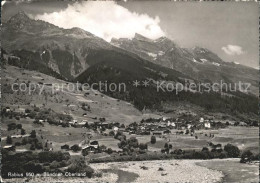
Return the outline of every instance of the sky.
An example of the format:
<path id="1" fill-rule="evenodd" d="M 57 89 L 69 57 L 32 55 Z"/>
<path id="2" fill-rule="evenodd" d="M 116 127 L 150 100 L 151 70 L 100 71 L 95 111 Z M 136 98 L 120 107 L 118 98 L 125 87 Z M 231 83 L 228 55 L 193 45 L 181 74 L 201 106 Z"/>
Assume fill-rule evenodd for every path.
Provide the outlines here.
<path id="1" fill-rule="evenodd" d="M 43 20 L 64 28 L 79 27 L 96 35 L 108 41 L 112 38 L 132 38 L 137 33 L 152 39 L 165 36 L 171 39 L 181 46 L 191 48 L 197 46 L 206 48 L 218 54 L 224 61 L 235 62 L 255 68 L 259 66 L 259 51 L 258 11 L 259 11 L 257 2 L 191 2 L 151 1 L 92 2 L 88 1 L 79 2 L 67 1 L 43 1 L 37 2 L 26 1 L 22 2 L 7 2 L 3 4 L 2 15 L 2 20 L 6 21 L 13 15 L 21 10 L 26 12 L 31 18 Z"/>

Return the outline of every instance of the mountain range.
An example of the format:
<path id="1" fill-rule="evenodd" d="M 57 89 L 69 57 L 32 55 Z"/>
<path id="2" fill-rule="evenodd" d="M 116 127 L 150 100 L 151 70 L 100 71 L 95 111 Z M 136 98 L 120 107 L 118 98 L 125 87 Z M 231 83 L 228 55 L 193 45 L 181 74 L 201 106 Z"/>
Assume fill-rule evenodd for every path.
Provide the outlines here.
<path id="1" fill-rule="evenodd" d="M 181 48 L 173 41 L 164 36 L 157 39 L 153 40 L 137 34 L 131 39 L 122 38 L 118 39 L 112 39 L 110 43 L 86 31 L 79 28 L 64 29 L 43 21 L 29 18 L 25 12 L 20 12 L 2 24 L 1 38 L 2 42 L 2 55 L 8 64 L 31 70 L 35 70 L 47 74 L 66 80 L 92 83 L 100 81 L 119 83 L 123 82 L 127 83 L 127 92 L 110 92 L 104 93 L 116 98 L 132 102 L 140 110 L 147 108 L 157 110 L 164 110 L 164 103 L 179 101 L 187 101 L 210 110 L 232 111 L 246 113 L 255 113 L 255 107 L 256 95 L 258 95 L 258 70 L 234 63 L 224 61 L 211 51 L 205 48 L 196 47 L 194 48 Z M 215 92 L 205 93 L 190 91 L 182 92 L 178 95 L 156 91 L 155 82 L 162 81 L 176 83 L 183 83 L 187 81 L 194 83 L 208 82 L 210 83 L 219 82 L 221 81 L 229 83 L 245 82 L 251 84 L 251 90 L 249 93 L 235 92 L 227 92 L 225 96 L 221 93 Z M 150 80 L 150 87 L 134 87 L 131 82 L 135 80 L 143 81 Z"/>

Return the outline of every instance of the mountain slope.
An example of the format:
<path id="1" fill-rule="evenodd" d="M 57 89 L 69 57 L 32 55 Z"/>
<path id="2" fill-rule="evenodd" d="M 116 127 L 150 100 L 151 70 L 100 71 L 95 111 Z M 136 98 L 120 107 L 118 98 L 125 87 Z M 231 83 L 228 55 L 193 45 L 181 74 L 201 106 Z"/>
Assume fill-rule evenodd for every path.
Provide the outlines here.
<path id="1" fill-rule="evenodd" d="M 165 82 L 165 84 L 170 83 L 174 84 L 179 83 L 185 85 L 185 79 L 196 83 L 199 81 L 195 81 L 184 75 L 179 72 L 159 66 L 147 61 L 137 60 L 129 55 L 125 55 L 120 52 L 114 51 L 100 50 L 90 55 L 89 56 L 87 61 L 89 65 L 88 69 L 78 76 L 75 80 L 81 83 L 86 83 L 91 84 L 100 82 L 109 84 L 113 83 L 119 86 L 121 82 L 125 84 L 125 90 L 106 90 L 103 85 L 100 89 L 98 85 L 93 89 L 98 89 L 107 95 L 133 103 L 138 110 L 150 109 L 156 112 L 160 111 L 163 112 L 172 110 L 167 105 L 171 105 L 177 102 L 187 102 L 201 107 L 209 112 L 221 112 L 235 115 L 242 114 L 249 114 L 254 117 L 257 113 L 257 102 L 256 97 L 238 92 L 233 92 L 226 96 L 218 92 L 199 92 L 188 90 L 178 91 L 177 95 L 176 93 L 177 89 L 167 90 L 165 85 L 163 85 L 164 90 L 158 89 L 158 83 Z M 136 80 L 140 81 L 140 86 L 137 87 L 132 84 Z M 145 87 L 142 81 L 144 81 L 149 79 L 149 86 Z"/>
<path id="2" fill-rule="evenodd" d="M 88 66 L 85 62 L 85 58 L 88 54 L 90 49 L 111 49 L 114 47 L 102 39 L 97 37 L 90 33 L 78 28 L 67 29 L 63 29 L 43 21 L 30 19 L 24 12 L 20 12 L 12 17 L 5 23 L 3 23 L 1 38 L 3 47 L 6 52 L 22 57 L 26 60 L 32 60 L 37 63 L 43 63 L 54 71 L 60 74 L 67 79 L 72 79 L 87 68 Z"/>
<path id="3" fill-rule="evenodd" d="M 193 78 L 202 82 L 215 82 L 220 83 L 220 81 L 228 83 L 233 83 L 244 82 L 252 84 L 252 89 L 251 93 L 258 95 L 258 70 L 241 65 L 225 62 L 214 53 L 207 49 L 198 47 L 195 47 L 191 49 L 183 48 L 180 47 L 171 40 L 165 37 L 162 37 L 155 40 L 148 39 L 141 35 L 138 34 L 137 33 L 133 39 L 126 39 L 122 38 L 118 39 L 112 39 L 111 44 L 124 49 L 132 52 L 149 61 L 162 66 L 173 69 L 186 74 Z"/>
<path id="4" fill-rule="evenodd" d="M 158 82 L 165 82 L 162 86 L 164 89 L 169 85 L 192 83 L 208 82 L 212 83 L 221 80 L 232 83 L 241 79 L 241 81 L 247 81 L 256 85 L 258 77 L 255 77 L 255 71 L 242 66 L 223 62 L 218 56 L 206 49 L 199 48 L 189 49 L 185 49 L 181 48 L 169 39 L 164 37 L 154 40 L 149 39 L 137 34 L 133 40 L 124 39 L 114 40 L 112 42 L 114 46 L 100 38 L 79 28 L 63 29 L 43 21 L 30 19 L 24 12 L 20 12 L 7 22 L 3 24 L 1 37 L 3 49 L 6 51 L 6 63 L 27 69 L 39 71 L 65 80 L 76 81 L 83 83 L 95 83 L 101 81 L 105 81 L 109 83 L 125 83 L 126 87 L 126 91 L 102 91 L 107 95 L 133 103 L 138 110 L 149 109 L 156 111 L 167 111 L 166 104 L 169 106 L 176 102 L 186 102 L 199 106 L 208 111 L 218 112 L 220 111 L 235 114 L 240 113 L 253 114 L 257 113 L 257 102 L 256 97 L 238 92 L 229 92 L 225 93 L 196 91 L 189 89 L 185 86 L 185 91 L 178 92 L 178 88 L 171 87 L 169 92 L 158 89 Z M 132 84 L 136 79 L 140 82 L 138 88 Z M 149 81 L 149 86 L 144 86 L 143 81 Z"/>

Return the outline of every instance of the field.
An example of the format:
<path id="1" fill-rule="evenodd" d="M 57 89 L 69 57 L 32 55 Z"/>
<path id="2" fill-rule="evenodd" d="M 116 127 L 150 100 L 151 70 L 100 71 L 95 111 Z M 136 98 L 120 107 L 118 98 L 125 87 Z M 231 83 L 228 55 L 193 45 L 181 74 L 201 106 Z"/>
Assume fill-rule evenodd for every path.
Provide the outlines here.
<path id="1" fill-rule="evenodd" d="M 4 95 L 2 100 L 3 106 L 9 106 L 18 110 L 18 105 L 21 111 L 22 110 L 34 105 L 41 108 L 50 108 L 59 113 L 68 114 L 78 121 L 84 120 L 95 121 L 95 118 L 105 118 L 109 122 L 117 122 L 125 124 L 128 124 L 142 119 L 142 113 L 133 107 L 130 103 L 109 97 L 95 90 L 88 90 L 84 91 L 78 90 L 75 83 L 74 84 L 56 79 L 50 76 L 32 71 L 28 71 L 11 66 L 5 66 L 8 68 L 2 70 L 3 79 L 1 84 L 7 88 L 12 86 L 9 84 L 18 83 L 18 84 L 25 83 L 38 84 L 36 91 L 29 94 L 28 87 L 25 92 L 19 92 L 3 91 Z M 85 111 L 81 108 L 82 102 L 90 106 L 90 111 Z M 87 112 L 87 117 L 82 115 Z M 43 88 L 41 94 L 40 91 L 42 86 Z M 72 92 L 73 84 L 75 88 Z M 52 83 L 52 87 L 48 85 Z M 44 88 L 42 83 L 45 83 Z M 83 94 L 88 93 L 88 96 Z"/>
<path id="2" fill-rule="evenodd" d="M 168 135 L 158 136 L 155 144 L 151 144 L 150 141 L 151 136 L 128 135 L 128 137 L 132 136 L 136 136 L 139 142 L 146 143 L 148 142 L 148 149 L 155 151 L 160 151 L 164 146 L 166 142 L 173 145 L 173 149 L 195 149 L 200 150 L 204 147 L 207 147 L 209 142 L 216 144 L 221 143 L 222 147 L 228 143 L 230 143 L 238 146 L 242 151 L 246 150 L 250 150 L 253 152 L 257 153 L 258 151 L 259 137 L 258 139 L 259 129 L 256 127 L 237 127 L 232 126 L 223 129 L 215 130 L 196 130 L 195 134 L 199 137 L 196 140 L 194 136 L 186 135 L 176 135 L 176 130 L 172 130 L 172 133 Z M 214 137 L 209 137 L 209 134 L 214 134 Z M 204 135 L 207 134 L 207 136 Z"/>

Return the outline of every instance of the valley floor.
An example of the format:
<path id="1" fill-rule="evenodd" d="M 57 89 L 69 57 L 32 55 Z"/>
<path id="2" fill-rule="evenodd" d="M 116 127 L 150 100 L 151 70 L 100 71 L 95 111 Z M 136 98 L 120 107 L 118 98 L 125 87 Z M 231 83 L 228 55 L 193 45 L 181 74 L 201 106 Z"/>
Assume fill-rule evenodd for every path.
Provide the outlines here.
<path id="1" fill-rule="evenodd" d="M 80 178 L 34 178 L 28 181 L 31 182 L 47 182 L 45 181 L 52 182 L 96 182 L 107 182 L 111 183 L 126 182 L 133 182 L 137 183 L 148 182 L 152 183 L 155 182 L 161 182 L 182 183 L 186 182 L 199 183 L 213 183 L 226 182 L 230 183 L 235 182 L 258 182 L 259 180 L 258 176 L 259 174 L 258 164 L 243 164 L 239 163 L 239 159 L 215 159 L 213 160 L 165 160 L 147 161 L 100 163 L 91 164 L 89 165 L 97 171 L 95 172 L 102 172 L 102 177 L 97 177 L 89 179 L 87 178 L 82 179 Z M 16 180 L 12 179 L 12 182 L 18 181 L 18 179 Z"/>

